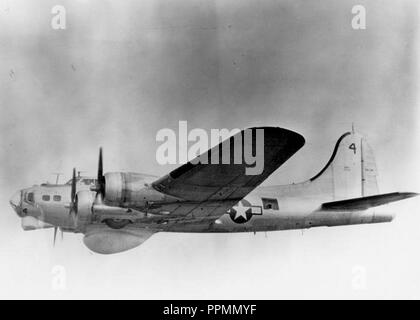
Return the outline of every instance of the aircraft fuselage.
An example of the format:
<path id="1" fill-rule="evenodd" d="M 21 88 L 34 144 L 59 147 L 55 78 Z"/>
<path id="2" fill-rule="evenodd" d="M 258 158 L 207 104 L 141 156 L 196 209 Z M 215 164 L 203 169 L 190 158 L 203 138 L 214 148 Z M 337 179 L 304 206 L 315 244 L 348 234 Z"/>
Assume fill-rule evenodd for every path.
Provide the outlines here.
<path id="1" fill-rule="evenodd" d="M 70 185 L 50 185 L 48 186 L 35 186 L 22 191 L 22 201 L 20 205 L 20 217 L 31 217 L 53 226 L 59 227 L 68 232 L 85 232 L 90 223 L 100 223 L 107 218 L 107 208 L 111 217 L 130 218 L 133 224 L 140 228 L 146 227 L 155 231 L 176 232 L 257 232 L 307 228 L 323 226 L 333 226 L 385 222 L 392 221 L 394 215 L 377 209 L 373 210 L 324 211 L 320 209 L 320 203 L 330 200 L 324 196 L 314 196 L 305 198 L 285 196 L 279 186 L 278 194 L 273 190 L 266 191 L 264 187 L 258 188 L 219 218 L 205 217 L 177 220 L 164 214 L 156 214 L 156 208 L 148 213 L 145 207 L 127 212 L 127 208 L 119 208 L 122 213 L 118 216 L 116 207 L 103 205 L 93 214 L 92 221 L 87 225 L 75 226 L 73 217 L 69 213 Z M 89 192 L 89 186 L 78 184 L 78 191 L 84 190 Z M 215 220 L 214 222 L 209 224 L 209 220 Z"/>

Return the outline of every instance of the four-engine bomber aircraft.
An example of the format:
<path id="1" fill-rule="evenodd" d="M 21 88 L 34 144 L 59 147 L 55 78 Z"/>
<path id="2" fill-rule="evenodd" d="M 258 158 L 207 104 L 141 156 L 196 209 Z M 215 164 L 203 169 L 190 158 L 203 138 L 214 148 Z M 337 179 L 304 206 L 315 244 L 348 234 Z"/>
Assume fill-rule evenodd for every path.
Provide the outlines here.
<path id="1" fill-rule="evenodd" d="M 389 222 L 394 216 L 381 210 L 382 205 L 418 195 L 414 193 L 399 192 L 379 194 L 377 183 L 377 171 L 373 153 L 365 138 L 354 132 L 347 132 L 338 139 L 330 159 L 320 172 L 305 182 L 281 186 L 258 187 L 261 183 L 303 146 L 305 141 L 301 135 L 286 129 L 271 127 L 263 127 L 264 137 L 264 171 L 258 175 L 245 175 L 246 163 L 236 164 L 232 161 L 228 164 L 209 164 L 188 162 L 161 178 L 138 173 L 118 172 L 103 174 L 102 149 L 99 154 L 98 173 L 96 178 L 76 177 L 74 168 L 72 180 L 63 185 L 42 184 L 18 191 L 10 200 L 10 204 L 22 220 L 23 230 L 54 228 L 54 242 L 58 230 L 84 234 L 84 243 L 92 251 L 104 254 L 118 253 L 136 247 L 158 232 L 194 232 L 199 233 L 222 232 L 253 232 L 309 228 L 314 227 Z M 244 137 L 243 130 L 200 156 L 212 159 L 232 150 L 235 139 Z M 255 128 L 251 128 L 255 134 L 250 147 L 256 150 Z"/>

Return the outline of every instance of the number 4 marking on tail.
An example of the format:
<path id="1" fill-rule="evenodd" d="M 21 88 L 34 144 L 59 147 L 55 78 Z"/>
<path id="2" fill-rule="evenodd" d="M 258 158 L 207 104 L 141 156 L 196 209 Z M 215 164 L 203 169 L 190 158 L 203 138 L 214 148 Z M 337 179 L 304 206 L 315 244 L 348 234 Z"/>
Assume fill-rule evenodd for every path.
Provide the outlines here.
<path id="1" fill-rule="evenodd" d="M 349 149 L 353 150 L 354 154 L 356 154 L 356 146 L 353 142 L 349 147 Z"/>

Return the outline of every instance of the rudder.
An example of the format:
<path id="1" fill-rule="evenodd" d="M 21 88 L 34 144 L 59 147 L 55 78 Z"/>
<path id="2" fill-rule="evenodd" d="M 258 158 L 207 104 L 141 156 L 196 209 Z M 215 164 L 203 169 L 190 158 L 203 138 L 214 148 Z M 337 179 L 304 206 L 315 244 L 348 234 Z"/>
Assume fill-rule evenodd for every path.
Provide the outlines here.
<path id="1" fill-rule="evenodd" d="M 372 149 L 365 138 L 359 134 L 354 132 L 347 132 L 338 139 L 331 157 L 327 164 L 317 175 L 310 179 L 312 183 L 328 185 L 333 194 L 333 199 L 343 199 L 361 197 L 379 194 L 377 179 L 377 169 L 374 155 Z"/>

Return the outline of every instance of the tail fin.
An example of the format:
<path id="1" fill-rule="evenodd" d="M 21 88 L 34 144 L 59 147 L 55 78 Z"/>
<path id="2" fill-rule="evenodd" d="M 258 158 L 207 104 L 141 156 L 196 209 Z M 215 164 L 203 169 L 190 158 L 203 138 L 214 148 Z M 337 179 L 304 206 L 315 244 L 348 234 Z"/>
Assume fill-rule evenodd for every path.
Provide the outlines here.
<path id="1" fill-rule="evenodd" d="M 331 190 L 334 199 L 342 199 L 362 197 L 379 194 L 377 179 L 377 169 L 373 152 L 365 138 L 359 134 L 352 132 L 347 132 L 339 138 L 335 146 L 332 156 L 326 165 L 317 175 L 310 179 L 311 185 L 318 185 L 323 189 Z"/>

